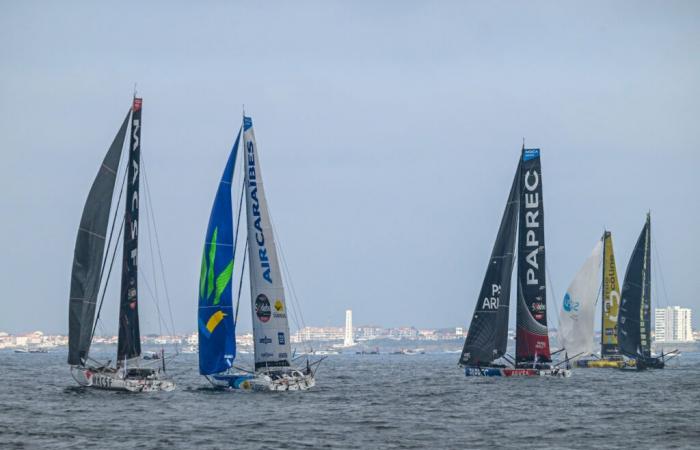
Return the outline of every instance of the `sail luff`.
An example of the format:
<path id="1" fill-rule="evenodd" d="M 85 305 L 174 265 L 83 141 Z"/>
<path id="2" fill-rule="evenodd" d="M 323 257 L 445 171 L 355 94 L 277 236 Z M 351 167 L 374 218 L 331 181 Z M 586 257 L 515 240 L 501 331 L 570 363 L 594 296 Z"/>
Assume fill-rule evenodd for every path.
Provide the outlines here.
<path id="1" fill-rule="evenodd" d="M 247 215 L 249 270 L 255 361 L 255 370 L 274 367 L 289 366 L 291 361 L 291 348 L 285 295 L 274 237 L 265 196 L 252 121 L 251 117 L 244 117 L 244 140 L 245 180 Z"/>
<path id="2" fill-rule="evenodd" d="M 516 331 L 516 364 L 529 364 L 535 362 L 551 362 L 547 323 L 546 299 L 545 242 L 543 198 L 540 149 L 522 149 L 519 216 L 518 231 L 518 250 L 517 263 L 518 267 L 517 286 Z"/>
<path id="3" fill-rule="evenodd" d="M 127 173 L 122 268 L 122 277 L 119 316 L 119 330 L 117 360 L 119 365 L 126 359 L 138 357 L 141 353 L 141 348 L 138 311 L 138 237 L 139 204 L 140 200 L 139 194 L 140 164 L 142 99 L 134 98 L 132 109 L 130 143 Z"/>
<path id="4" fill-rule="evenodd" d="M 69 346 L 68 363 L 72 365 L 83 365 L 89 351 L 92 329 L 95 318 L 96 304 L 100 286 L 105 243 L 115 182 L 131 111 L 129 110 L 106 154 L 91 187 L 84 206 L 76 239 L 72 269 L 69 305 Z"/>
<path id="5" fill-rule="evenodd" d="M 485 365 L 504 355 L 506 351 L 511 280 L 513 269 L 518 212 L 519 196 L 520 165 L 518 164 L 511 187 L 494 245 L 474 311 L 467 336 L 460 359 L 460 363 L 466 365 Z"/>
<path id="6" fill-rule="evenodd" d="M 199 348 L 199 374 L 206 375 L 219 373 L 231 368 L 236 355 L 234 312 L 232 302 L 233 295 L 232 280 L 234 265 L 234 234 L 232 196 L 232 183 L 241 134 L 239 131 L 229 156 L 217 190 L 211 212 L 205 240 L 199 287 L 198 318 Z"/>
<path id="7" fill-rule="evenodd" d="M 612 237 L 610 231 L 605 231 L 603 237 L 604 244 L 603 257 L 603 280 L 601 318 L 601 356 L 604 357 L 618 356 L 620 352 L 618 342 L 617 328 L 620 300 L 620 291 L 614 255 Z"/>

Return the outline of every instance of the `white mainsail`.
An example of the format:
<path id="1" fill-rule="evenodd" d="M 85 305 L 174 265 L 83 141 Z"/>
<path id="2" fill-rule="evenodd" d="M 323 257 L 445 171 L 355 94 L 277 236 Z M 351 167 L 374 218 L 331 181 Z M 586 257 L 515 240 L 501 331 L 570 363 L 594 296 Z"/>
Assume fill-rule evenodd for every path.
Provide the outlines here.
<path id="1" fill-rule="evenodd" d="M 602 241 L 599 241 L 588 258 L 578 272 L 568 288 L 563 300 L 559 316 L 559 338 L 561 346 L 573 360 L 593 353 L 594 341 L 593 342 L 596 299 L 600 285 Z"/>
<path id="2" fill-rule="evenodd" d="M 251 118 L 244 116 L 244 139 L 245 181 L 247 213 L 248 245 L 251 301 L 256 370 L 290 365 L 291 351 L 285 296 L 274 238 L 265 197 L 255 138 Z"/>

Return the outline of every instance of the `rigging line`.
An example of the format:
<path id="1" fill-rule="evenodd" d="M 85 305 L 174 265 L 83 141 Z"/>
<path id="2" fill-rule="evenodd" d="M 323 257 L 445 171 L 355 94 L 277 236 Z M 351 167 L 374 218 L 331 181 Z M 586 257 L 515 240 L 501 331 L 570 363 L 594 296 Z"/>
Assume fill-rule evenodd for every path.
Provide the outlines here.
<path id="1" fill-rule="evenodd" d="M 248 247 L 248 242 L 246 238 L 246 243 L 244 249 L 243 260 L 242 265 L 239 282 L 237 297 L 235 312 L 234 321 L 234 326 L 237 326 L 239 309 L 242 287 L 243 279 L 245 271 L 246 263 L 246 258 Z"/>
<path id="2" fill-rule="evenodd" d="M 665 281 L 661 267 L 661 259 L 660 254 L 657 247 L 655 239 L 652 234 L 652 242 L 654 249 L 655 254 L 656 252 L 656 258 L 653 260 L 656 268 L 659 273 L 661 281 L 663 293 L 665 298 L 663 303 L 668 307 L 668 294 L 667 294 Z"/>
<path id="3" fill-rule="evenodd" d="M 150 188 L 146 178 L 145 172 L 146 172 L 144 159 L 142 154 L 141 161 L 141 165 L 144 173 L 146 192 L 150 206 L 147 211 L 149 211 L 153 222 L 156 247 L 158 254 L 161 276 L 163 283 L 166 300 L 168 308 L 169 317 L 173 331 L 175 327 L 170 298 L 165 275 L 165 272 L 157 228 L 157 223 L 155 217 L 155 213 L 152 200 L 151 199 Z"/>
<path id="4" fill-rule="evenodd" d="M 549 270 L 549 264 L 545 263 L 545 266 L 547 278 L 550 286 L 551 291 L 555 299 L 559 299 L 560 298 L 557 294 L 553 284 L 551 274 Z M 555 313 L 552 315 L 547 315 L 550 317 L 556 317 L 557 329 L 559 328 L 559 324 L 558 317 L 557 318 Z M 555 310 L 556 312 L 556 307 Z"/>
<path id="5" fill-rule="evenodd" d="M 93 326 L 90 342 L 93 339 L 96 327 L 99 321 L 100 316 L 103 303 L 106 292 L 113 266 L 117 252 L 118 242 L 122 234 L 125 217 L 124 216 L 121 223 L 117 237 L 117 243 L 112 254 L 112 256 L 104 287 L 100 301 L 95 322 Z"/>
<path id="6" fill-rule="evenodd" d="M 146 201 L 144 205 L 146 212 L 146 223 L 148 235 L 148 239 L 147 239 L 149 247 L 152 273 L 154 286 L 152 292 L 149 286 L 149 290 L 156 306 L 156 309 L 158 320 L 159 335 L 162 335 L 163 322 L 159 305 L 158 283 L 155 266 L 155 255 L 153 251 L 153 244 L 152 222 L 148 213 L 150 205 L 150 197 L 146 195 Z M 145 170 L 143 171 L 144 181 L 144 186 L 147 182 L 147 175 Z M 145 272 L 140 268 L 144 266 L 139 265 L 139 271 L 145 275 Z M 146 278 L 144 275 L 143 280 L 147 286 Z M 167 324 L 165 325 L 167 332 Z"/>
<path id="7" fill-rule="evenodd" d="M 234 240 L 233 247 L 233 260 L 235 265 L 237 249 L 237 244 L 239 236 L 240 228 L 240 221 L 242 210 L 242 205 L 244 189 L 242 188 L 239 198 L 237 219 L 236 223 Z M 246 239 L 246 244 L 245 248 L 247 249 L 248 244 Z M 244 258 L 245 260 L 245 253 Z M 242 278 L 242 272 L 241 275 Z"/>

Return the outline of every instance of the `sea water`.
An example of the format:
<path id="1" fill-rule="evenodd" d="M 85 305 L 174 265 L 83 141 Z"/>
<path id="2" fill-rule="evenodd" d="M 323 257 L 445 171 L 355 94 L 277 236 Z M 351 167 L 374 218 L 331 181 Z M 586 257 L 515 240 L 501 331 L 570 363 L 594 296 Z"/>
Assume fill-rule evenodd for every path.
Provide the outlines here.
<path id="1" fill-rule="evenodd" d="M 575 369 L 572 378 L 466 378 L 457 364 L 457 354 L 391 355 L 331 355 L 320 365 L 315 389 L 305 392 L 269 393 L 226 392 L 214 390 L 197 371 L 197 355 L 183 354 L 167 365 L 169 372 L 179 384 L 174 392 L 143 394 L 123 393 L 78 387 L 71 377 L 64 350 L 45 354 L 16 354 L 10 351 L 0 351 L 0 448 L 184 449 L 325 448 L 570 448 L 585 449 L 622 448 L 700 448 L 700 354 L 684 353 L 671 368 L 641 372 L 610 369 Z"/>

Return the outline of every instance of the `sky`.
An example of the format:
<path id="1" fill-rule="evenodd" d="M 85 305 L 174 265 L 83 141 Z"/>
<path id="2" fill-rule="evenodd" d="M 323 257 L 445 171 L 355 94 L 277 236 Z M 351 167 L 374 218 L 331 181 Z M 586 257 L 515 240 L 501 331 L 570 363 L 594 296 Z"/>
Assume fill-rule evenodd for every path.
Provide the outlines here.
<path id="1" fill-rule="evenodd" d="M 195 331 L 198 281 L 204 235 L 215 190 L 241 119 L 242 107 L 253 117 L 268 201 L 306 325 L 343 325 L 345 309 L 353 309 L 355 325 L 438 327 L 468 326 L 522 146 L 541 148 L 551 324 L 567 286 L 605 229 L 612 230 L 620 280 L 648 210 L 652 211 L 654 306 L 678 305 L 695 308 L 694 326 L 700 326 L 700 277 L 696 276 L 700 223 L 698 172 L 700 158 L 700 3 L 692 1 L 376 2 L 121 2 L 108 5 L 98 2 L 0 1 L 0 211 L 1 331 L 66 333 L 73 248 L 83 204 L 101 161 L 129 107 L 135 83 L 143 102 L 142 155 L 147 167 L 175 332 Z M 117 291 L 106 296 L 101 332 L 116 333 Z M 141 332 L 161 332 L 154 306 L 141 304 Z M 250 329 L 250 305 L 243 294 L 240 330 Z"/>

